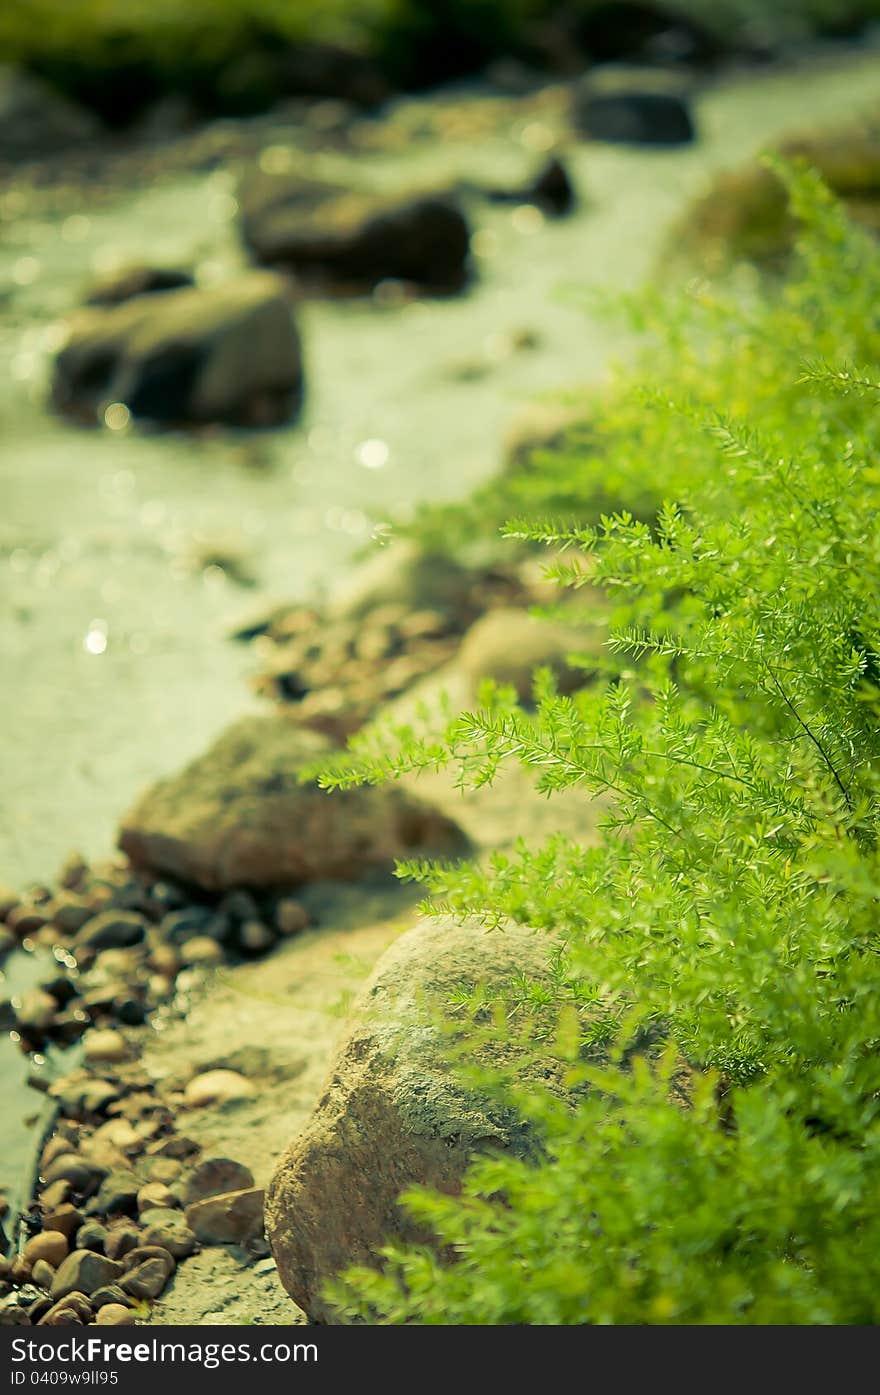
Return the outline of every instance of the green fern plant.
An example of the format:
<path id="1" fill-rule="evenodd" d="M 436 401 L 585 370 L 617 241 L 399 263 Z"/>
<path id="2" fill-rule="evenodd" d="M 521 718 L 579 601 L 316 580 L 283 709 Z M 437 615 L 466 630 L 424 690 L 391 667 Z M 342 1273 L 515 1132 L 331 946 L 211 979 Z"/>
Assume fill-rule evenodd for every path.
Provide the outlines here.
<path id="1" fill-rule="evenodd" d="M 651 523 L 621 512 L 575 528 L 527 516 L 509 526 L 510 535 L 554 548 L 553 575 L 567 587 L 602 586 L 617 604 L 608 647 L 617 669 L 604 685 L 561 698 L 546 673 L 535 675 L 535 711 L 519 710 L 511 693 L 486 686 L 477 712 L 363 733 L 323 780 L 333 786 L 452 764 L 465 786 L 488 782 L 505 762 L 519 761 L 548 796 L 573 786 L 599 802 L 604 835 L 598 847 L 558 838 L 461 868 L 410 863 L 400 871 L 426 885 L 426 909 L 549 928 L 562 947 L 558 1003 L 589 1003 L 598 1015 L 604 1065 L 570 1052 L 571 1103 L 529 1092 L 518 1104 L 541 1131 L 546 1155 L 539 1165 L 498 1158 L 475 1163 L 459 1199 L 412 1191 L 405 1205 L 458 1258 L 442 1264 L 431 1249 L 387 1249 L 381 1271 L 359 1268 L 334 1285 L 333 1298 L 351 1316 L 395 1323 L 875 1323 L 880 1317 L 880 970 L 878 823 L 880 801 L 880 417 L 876 389 L 880 351 L 880 255 L 810 172 L 779 168 L 804 229 L 795 276 L 774 302 L 746 307 L 696 304 L 688 334 L 675 333 L 666 357 L 652 353 L 653 389 L 620 392 L 605 447 L 668 499 Z M 516 1098 L 516 1081 L 497 1082 Z"/>

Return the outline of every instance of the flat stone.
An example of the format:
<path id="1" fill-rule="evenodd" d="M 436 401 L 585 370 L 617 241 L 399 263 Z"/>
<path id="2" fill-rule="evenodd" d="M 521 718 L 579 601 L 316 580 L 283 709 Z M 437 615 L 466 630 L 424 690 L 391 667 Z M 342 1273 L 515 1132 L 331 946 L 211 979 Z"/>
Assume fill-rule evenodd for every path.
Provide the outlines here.
<path id="1" fill-rule="evenodd" d="M 231 1070 L 217 1069 L 197 1075 L 186 1086 L 184 1092 L 184 1103 L 191 1108 L 199 1108 L 211 1105 L 225 1104 L 254 1097 L 257 1093 L 257 1087 L 240 1073 Z"/>
<path id="2" fill-rule="evenodd" d="M 312 879 L 355 880 L 374 868 L 391 868 L 396 859 L 421 851 L 450 854 L 463 851 L 466 841 L 451 821 L 397 788 L 359 788 L 331 793 L 299 780 L 298 771 L 332 750 L 328 741 L 299 727 L 291 716 L 282 714 L 244 718 L 228 729 L 206 752 L 177 774 L 152 787 L 123 821 L 118 844 L 135 866 L 175 877 L 213 892 L 241 886 L 288 888 Z"/>
<path id="3" fill-rule="evenodd" d="M 224 1157 L 203 1159 L 187 1174 L 184 1184 L 184 1204 L 189 1205 L 214 1195 L 248 1189 L 254 1187 L 254 1178 L 250 1170 L 245 1165 Z"/>
<path id="4" fill-rule="evenodd" d="M 186 1219 L 198 1240 L 206 1244 L 243 1243 L 263 1234 L 263 1217 L 264 1193 L 262 1189 L 250 1188 L 209 1197 L 186 1208 Z"/>
<path id="5" fill-rule="evenodd" d="M 117 1262 L 88 1250 L 77 1250 L 68 1256 L 58 1268 L 51 1290 L 51 1296 L 57 1300 L 74 1291 L 88 1294 L 101 1287 L 118 1279 L 123 1272 L 123 1266 Z"/>

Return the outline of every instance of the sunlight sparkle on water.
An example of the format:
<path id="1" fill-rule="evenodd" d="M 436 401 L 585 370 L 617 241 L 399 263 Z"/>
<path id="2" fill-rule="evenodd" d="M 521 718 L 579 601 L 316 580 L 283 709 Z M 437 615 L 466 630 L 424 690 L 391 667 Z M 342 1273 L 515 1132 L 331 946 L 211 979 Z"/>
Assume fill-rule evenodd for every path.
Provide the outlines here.
<path id="1" fill-rule="evenodd" d="M 360 465 L 368 469 L 380 469 L 387 465 L 390 455 L 390 449 L 386 441 L 376 438 L 371 438 L 360 443 L 355 449 L 355 458 Z"/>
<path id="2" fill-rule="evenodd" d="M 102 619 L 94 619 L 90 623 L 83 641 L 83 646 L 87 653 L 96 656 L 101 655 L 106 651 L 108 643 L 107 630 L 107 623 Z"/>

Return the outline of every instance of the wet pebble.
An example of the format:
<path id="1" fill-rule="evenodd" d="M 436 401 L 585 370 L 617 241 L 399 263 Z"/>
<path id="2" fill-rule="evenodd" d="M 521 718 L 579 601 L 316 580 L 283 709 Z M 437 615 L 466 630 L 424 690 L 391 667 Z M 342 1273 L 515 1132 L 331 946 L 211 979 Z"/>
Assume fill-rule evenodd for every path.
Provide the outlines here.
<path id="1" fill-rule="evenodd" d="M 216 1069 L 196 1076 L 186 1086 L 184 1092 L 184 1102 L 189 1107 L 198 1108 L 216 1104 L 224 1104 L 253 1097 L 258 1092 L 253 1083 L 237 1072 L 223 1069 Z"/>
<path id="2" fill-rule="evenodd" d="M 50 1265 L 53 1269 L 58 1267 L 67 1256 L 69 1248 L 67 1239 L 58 1231 L 45 1230 L 29 1239 L 24 1248 L 23 1253 L 25 1260 L 35 1264 L 39 1261 L 43 1261 Z"/>
<path id="3" fill-rule="evenodd" d="M 214 1195 L 253 1188 L 254 1182 L 253 1174 L 245 1165 L 225 1157 L 214 1157 L 199 1162 L 188 1174 L 185 1180 L 183 1193 L 186 1205 L 189 1205 Z"/>
<path id="4" fill-rule="evenodd" d="M 92 1029 L 85 1034 L 83 1042 L 84 1057 L 87 1061 L 96 1062 L 118 1062 L 124 1060 L 128 1054 L 128 1048 L 124 1037 L 118 1032 L 112 1029 Z"/>

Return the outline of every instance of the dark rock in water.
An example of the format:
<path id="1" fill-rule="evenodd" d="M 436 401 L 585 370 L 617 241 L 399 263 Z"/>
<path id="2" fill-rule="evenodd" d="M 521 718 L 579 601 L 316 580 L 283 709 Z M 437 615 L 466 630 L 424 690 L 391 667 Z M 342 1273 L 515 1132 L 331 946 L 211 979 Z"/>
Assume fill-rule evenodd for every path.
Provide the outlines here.
<path id="1" fill-rule="evenodd" d="M 589 75 L 575 91 L 573 117 L 576 126 L 587 137 L 614 143 L 645 145 L 676 145 L 692 142 L 697 135 L 687 96 L 675 75 L 608 68 Z"/>
<path id="2" fill-rule="evenodd" d="M 137 296 L 193 286 L 195 281 L 190 273 L 172 268 L 157 268 L 144 265 L 130 267 L 93 285 L 84 298 L 86 304 L 104 306 L 120 304 Z"/>
<path id="3" fill-rule="evenodd" d="M 606 0 L 586 8 L 574 26 L 574 37 L 593 62 L 626 61 L 657 63 L 681 62 L 697 65 L 711 64 L 724 58 L 727 48 L 720 36 L 683 12 L 683 8 L 643 2 L 639 0 Z"/>
<path id="4" fill-rule="evenodd" d="M 519 189 L 499 189 L 490 191 L 489 197 L 495 202 L 504 202 L 534 204 L 551 216 L 563 216 L 573 209 L 577 201 L 575 190 L 564 164 L 557 157 L 553 157 L 544 165 L 535 178 Z"/>
<path id="5" fill-rule="evenodd" d="M 297 177 L 256 176 L 244 182 L 241 196 L 243 241 L 260 264 L 289 268 L 300 275 L 354 289 L 368 288 L 386 279 L 406 281 L 429 291 L 448 292 L 460 289 L 466 282 L 471 233 L 464 215 L 452 196 L 428 195 L 396 200 L 336 190 Z"/>
<path id="6" fill-rule="evenodd" d="M 100 124 L 90 113 L 67 99 L 38 77 L 6 65 L 0 65 L 0 158 L 17 160 L 38 157 L 68 149 L 78 144 L 91 141 L 99 134 Z"/>
<path id="7" fill-rule="evenodd" d="M 372 868 L 391 868 L 395 859 L 419 849 L 450 853 L 464 849 L 464 839 L 454 824 L 436 811 L 395 788 L 362 788 L 330 792 L 300 781 L 297 771 L 333 750 L 317 733 L 302 731 L 291 718 L 283 714 L 246 718 L 232 725 L 207 751 L 178 774 L 155 784 L 122 823 L 118 843 L 136 867 L 173 876 L 212 892 L 242 887 L 287 888 L 312 879 L 356 879 Z"/>
<path id="8" fill-rule="evenodd" d="M 59 410 L 86 421 L 101 421 L 109 404 L 124 404 L 134 417 L 169 425 L 219 423 L 253 426 L 277 425 L 291 418 L 300 405 L 303 387 L 300 345 L 283 280 L 267 273 L 253 273 L 212 289 L 186 288 L 139 296 L 116 305 L 82 310 L 71 322 L 68 342 L 56 358 L 52 390 L 52 402 Z"/>

